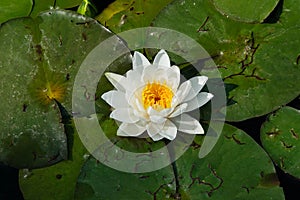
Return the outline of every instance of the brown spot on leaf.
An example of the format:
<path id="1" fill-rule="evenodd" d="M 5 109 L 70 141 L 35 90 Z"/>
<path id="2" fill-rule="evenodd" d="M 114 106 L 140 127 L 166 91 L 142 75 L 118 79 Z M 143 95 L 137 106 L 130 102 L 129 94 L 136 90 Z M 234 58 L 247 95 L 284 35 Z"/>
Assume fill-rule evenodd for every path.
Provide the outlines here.
<path id="1" fill-rule="evenodd" d="M 60 180 L 62 177 L 62 175 L 61 174 L 57 174 L 56 177 L 56 179 Z"/>
<path id="2" fill-rule="evenodd" d="M 209 16 L 207 16 L 205 20 L 202 24 L 198 29 L 197 32 L 206 32 L 210 29 L 207 28 L 204 28 L 207 23 L 209 19 Z"/>
<path id="3" fill-rule="evenodd" d="M 139 179 L 146 179 L 150 177 L 149 175 L 143 175 L 139 176 Z"/>
<path id="4" fill-rule="evenodd" d="M 298 140 L 299 139 L 299 135 L 297 134 L 293 128 L 290 130 L 290 131 L 292 135 L 292 137 Z"/>
<path id="5" fill-rule="evenodd" d="M 230 139 L 231 139 L 239 145 L 245 145 L 246 143 L 245 142 L 241 142 L 236 136 L 236 134 L 234 134 L 230 136 L 225 136 L 225 138 Z"/>
<path id="6" fill-rule="evenodd" d="M 67 81 L 70 80 L 70 74 L 68 72 L 66 75 L 66 79 Z"/>
<path id="7" fill-rule="evenodd" d="M 25 112 L 26 112 L 28 105 L 24 103 L 22 107 L 22 111 Z"/>
<path id="8" fill-rule="evenodd" d="M 139 15 L 145 14 L 144 13 L 144 11 L 139 11 L 134 14 Z"/>
<path id="9" fill-rule="evenodd" d="M 62 46 L 63 42 L 62 40 L 62 36 L 60 34 L 59 39 L 60 46 Z"/>
<path id="10" fill-rule="evenodd" d="M 280 134 L 282 132 L 277 128 L 273 128 L 268 132 L 266 132 L 267 135 L 271 137 L 273 137 Z"/>
<path id="11" fill-rule="evenodd" d="M 293 145 L 287 144 L 285 141 L 281 140 L 282 145 L 287 149 L 289 149 L 293 147 Z"/>
<path id="12" fill-rule="evenodd" d="M 82 37 L 85 42 L 87 40 L 87 36 L 86 33 L 82 33 Z"/>

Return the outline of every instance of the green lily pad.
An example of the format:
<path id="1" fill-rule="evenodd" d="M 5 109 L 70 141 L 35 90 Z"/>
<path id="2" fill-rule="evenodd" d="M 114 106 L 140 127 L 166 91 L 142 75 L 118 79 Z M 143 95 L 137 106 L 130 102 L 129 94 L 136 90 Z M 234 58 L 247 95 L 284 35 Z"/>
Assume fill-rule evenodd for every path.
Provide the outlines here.
<path id="1" fill-rule="evenodd" d="M 28 16 L 31 11 L 33 3 L 33 1 L 31 0 L 1 0 L 0 5 L 0 24 L 10 19 Z"/>
<path id="2" fill-rule="evenodd" d="M 228 101 L 227 114 L 226 119 L 229 121 L 239 121 L 266 114 L 289 102 L 299 95 L 300 73 L 299 57 L 300 53 L 299 49 L 300 41 L 299 37 L 300 31 L 296 24 L 289 23 L 296 20 L 295 10 L 298 4 L 296 2 L 283 5 L 283 19 L 282 24 L 249 24 L 243 23 L 229 19 L 217 12 L 211 3 L 207 1 L 203 1 L 179 0 L 168 5 L 156 18 L 153 23 L 156 26 L 173 29 L 186 34 L 194 39 L 202 45 L 211 55 L 218 67 L 226 86 Z M 295 11 L 289 14 L 289 9 Z M 207 71 L 210 69 L 203 69 Z"/>
<path id="3" fill-rule="evenodd" d="M 284 107 L 269 116 L 267 121 L 263 125 L 261 128 L 261 139 L 263 146 L 275 163 L 284 171 L 300 179 L 300 163 L 299 159 L 300 145 L 299 139 L 300 129 L 300 111 L 290 107 Z"/>
<path id="4" fill-rule="evenodd" d="M 1 52 L 6 52 L 1 55 L 0 73 L 2 74 L 0 94 L 1 98 L 1 102 L 5 102 L 0 106 L 1 115 L 0 119 L 3 125 L 1 126 L 0 159 L 4 163 L 17 168 L 29 167 L 29 168 L 49 165 L 67 158 L 67 153 L 66 138 L 63 125 L 60 121 L 60 115 L 58 107 L 54 101 L 48 101 L 47 106 L 43 106 L 34 99 L 29 91 L 28 87 L 34 79 L 38 66 L 35 62 L 36 52 L 37 48 L 31 48 L 32 43 L 31 30 L 26 28 L 27 25 L 32 23 L 32 19 L 19 19 L 2 25 L 0 30 Z M 47 84 L 47 79 L 43 81 Z"/>
<path id="5" fill-rule="evenodd" d="M 35 0 L 34 3 L 32 10 L 32 11 L 30 14 L 30 16 L 34 17 L 38 15 L 39 14 L 43 11 L 48 10 L 51 8 L 61 8 L 59 9 L 71 8 L 79 5 L 82 1 L 83 0 Z"/>
<path id="6" fill-rule="evenodd" d="M 242 131 L 231 126 L 226 125 L 220 138 L 214 149 L 205 158 L 199 159 L 198 154 L 201 145 L 194 143 L 192 145 L 183 156 L 176 161 L 174 165 L 170 165 L 160 170 L 146 173 L 126 173 L 114 170 L 91 158 L 85 164 L 78 179 L 75 195 L 75 199 L 135 199 L 176 199 L 180 197 L 184 199 L 252 199 L 257 198 L 283 200 L 284 196 L 271 161 L 267 155 L 258 144 L 253 141 L 249 136 Z"/>
<path id="7" fill-rule="evenodd" d="M 285 28 L 294 27 L 299 27 L 300 25 L 298 22 L 299 17 L 300 7 L 298 6 L 297 6 L 299 2 L 296 0 L 291 0 L 289 1 L 284 1 L 284 5 L 282 9 L 282 13 L 280 17 L 280 25 L 284 26 Z"/>
<path id="8" fill-rule="evenodd" d="M 232 126 L 225 125 L 221 137 L 213 150 L 203 159 L 197 159 L 199 148 L 191 148 L 176 162 L 177 172 L 179 175 L 180 194 L 188 199 L 274 199 L 285 199 L 282 190 L 279 185 L 274 167 L 268 156 L 258 144 L 244 132 Z"/>
<path id="9" fill-rule="evenodd" d="M 43 11 L 48 10 L 51 8 L 71 8 L 79 5 L 82 1 L 83 0 L 34 0 L 36 1 L 30 0 L 2 0 L 0 4 L 0 24 L 11 19 L 21 17 L 29 16 L 36 17 L 39 13 Z"/>
<path id="10" fill-rule="evenodd" d="M 60 10 L 52 10 L 42 14 L 36 18 L 22 18 L 10 21 L 2 25 L 0 31 L 1 52 L 4 52 L 0 56 L 0 72 L 3 77 L 0 81 L 0 90 L 1 102 L 6 102 L 0 105 L 0 110 L 2 114 L 0 118 L 2 125 L 0 129 L 1 134 L 0 151 L 0 161 L 17 168 L 36 168 L 50 165 L 63 159 L 67 159 L 67 140 L 61 120 L 61 116 L 56 102 L 58 102 L 71 114 L 71 95 L 74 80 L 81 63 L 85 57 L 95 46 L 113 34 L 93 19 L 84 17 L 73 12 L 69 12 Z"/>
<path id="11" fill-rule="evenodd" d="M 212 0 L 213 3 L 218 11 L 224 15 L 235 20 L 251 23 L 263 22 L 270 14 L 274 9 L 278 3 L 280 1 L 278 0 L 267 0 L 263 1 L 257 0 L 250 0 L 252 1 L 242 0 L 234 2 L 230 0 Z"/>
<path id="12" fill-rule="evenodd" d="M 36 200 L 42 199 L 46 200 L 59 199 L 68 200 L 72 200 L 74 195 L 76 182 L 81 168 L 84 162 L 89 156 L 86 150 L 82 144 L 79 137 L 77 133 L 74 134 L 74 141 L 72 151 L 72 160 L 64 161 L 52 166 L 45 168 L 30 170 L 21 170 L 19 174 L 19 180 L 20 188 L 22 192 L 25 199 Z"/>
<path id="13" fill-rule="evenodd" d="M 96 18 L 99 22 L 103 24 L 111 30 L 116 33 L 117 33 L 134 28 L 149 26 L 151 22 L 158 13 L 162 9 L 173 0 L 164 0 L 160 1 L 150 0 L 146 1 L 142 0 L 117 0 L 111 4 L 102 12 Z"/>
<path id="14" fill-rule="evenodd" d="M 119 200 L 142 199 L 144 200 L 149 199 L 168 199 L 170 192 L 175 189 L 175 181 L 172 170 L 171 165 L 159 171 L 159 173 L 155 172 L 144 174 L 133 174 L 122 172 L 117 171 L 104 165 L 100 163 L 96 160 L 92 158 L 87 161 L 82 169 L 77 183 L 75 195 L 75 199 L 81 200 L 88 199 L 121 199 Z"/>

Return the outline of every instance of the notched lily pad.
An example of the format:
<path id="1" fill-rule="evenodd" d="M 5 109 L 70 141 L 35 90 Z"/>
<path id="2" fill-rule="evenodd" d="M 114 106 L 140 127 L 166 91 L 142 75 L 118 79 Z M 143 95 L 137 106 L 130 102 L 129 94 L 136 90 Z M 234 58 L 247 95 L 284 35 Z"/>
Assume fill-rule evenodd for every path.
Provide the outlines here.
<path id="1" fill-rule="evenodd" d="M 188 199 L 251 199 L 255 198 L 272 199 L 284 199 L 282 190 L 279 185 L 274 168 L 269 158 L 263 150 L 246 134 L 242 131 L 226 124 L 221 136 L 213 150 L 203 159 L 198 159 L 198 153 L 199 149 L 190 148 L 176 163 L 181 196 L 185 196 Z"/>
<path id="2" fill-rule="evenodd" d="M 300 111 L 290 107 L 283 107 L 274 113 L 270 115 L 268 119 L 263 125 L 261 129 L 261 138 L 263 146 L 268 153 L 276 164 L 284 171 L 300 179 L 300 163 L 299 159 L 300 145 Z"/>
<path id="3" fill-rule="evenodd" d="M 81 63 L 85 57 L 94 47 L 113 34 L 93 19 L 84 17 L 73 12 L 58 10 L 51 10 L 41 14 L 36 18 L 22 18 L 10 21 L 2 25 L 0 31 L 1 52 L 5 52 L 0 55 L 0 72 L 3 77 L 0 82 L 0 96 L 2 104 L 0 108 L 1 115 L 0 119 L 3 124 L 0 129 L 0 136 L 1 140 L 0 145 L 0 161 L 17 168 L 36 168 L 50 165 L 63 159 L 67 159 L 67 140 L 61 120 L 61 115 L 57 103 L 63 106 L 67 112 L 71 113 L 71 95 L 74 80 Z"/>
<path id="4" fill-rule="evenodd" d="M 292 24 L 295 20 L 295 13 L 298 8 L 296 2 L 283 3 L 282 19 L 278 20 L 282 23 L 270 24 L 248 24 L 229 19 L 216 11 L 211 2 L 203 1 L 181 0 L 169 4 L 156 18 L 153 23 L 156 26 L 170 28 L 184 33 L 195 39 L 198 42 L 209 52 L 217 65 L 225 83 L 228 100 L 227 114 L 226 119 L 229 121 L 240 121 L 266 114 L 289 102 L 299 95 L 298 85 L 300 84 L 299 71 L 300 67 L 298 58 L 300 41 L 298 36 L 300 32 L 297 23 Z M 290 14 L 289 10 L 293 10 Z"/>
<path id="5" fill-rule="evenodd" d="M 40 103 L 35 100 L 30 93 L 28 87 L 36 75 L 38 67 L 35 57 L 35 50 L 31 47 L 33 43 L 30 26 L 34 23 L 32 19 L 19 19 L 3 25 L 0 30 L 1 52 L 6 52 L 1 55 L 0 73 L 2 74 L 0 94 L 2 105 L 0 108 L 2 114 L 0 118 L 3 125 L 1 127 L 1 138 L 0 149 L 1 153 L 0 160 L 9 165 L 18 168 L 22 168 L 26 167 L 30 168 L 39 167 L 52 164 L 61 160 L 67 158 L 66 138 L 63 125 L 60 121 L 60 115 L 59 110 L 56 104 L 53 100 L 48 103 L 46 107 L 41 107 Z"/>

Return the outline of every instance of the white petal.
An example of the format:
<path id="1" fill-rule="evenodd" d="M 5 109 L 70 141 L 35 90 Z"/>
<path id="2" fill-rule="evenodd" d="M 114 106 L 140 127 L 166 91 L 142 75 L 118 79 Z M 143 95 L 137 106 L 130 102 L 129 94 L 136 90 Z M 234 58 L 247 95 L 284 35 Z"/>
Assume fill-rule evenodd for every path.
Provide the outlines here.
<path id="1" fill-rule="evenodd" d="M 170 71 L 169 73 L 168 82 L 167 84 L 171 87 L 173 92 L 176 92 L 180 82 L 180 70 L 178 66 L 174 65 L 170 68 L 169 72 Z"/>
<path id="2" fill-rule="evenodd" d="M 144 67 L 149 66 L 150 64 L 150 63 L 146 57 L 142 54 L 136 51 L 135 50 L 134 55 L 132 59 L 133 65 L 133 69 L 136 70 L 141 73 L 143 71 Z"/>
<path id="3" fill-rule="evenodd" d="M 164 51 L 166 50 L 160 50 L 155 57 L 153 63 L 153 65 L 155 65 L 159 67 L 170 67 L 170 60 L 168 54 Z"/>
<path id="4" fill-rule="evenodd" d="M 120 91 L 125 92 L 125 90 L 124 85 L 126 85 L 124 82 L 126 78 L 125 77 L 118 74 L 108 72 L 106 73 L 105 74 L 105 75 L 107 78 L 116 89 Z M 121 83 L 122 81 L 123 83 Z"/>
<path id="5" fill-rule="evenodd" d="M 151 122 L 155 123 L 160 124 L 164 123 L 167 119 L 161 116 L 157 115 L 151 115 L 150 118 Z"/>
<path id="6" fill-rule="evenodd" d="M 144 85 L 144 83 L 141 79 L 141 75 L 142 76 L 139 72 L 133 70 L 129 70 L 126 74 L 126 81 L 123 86 L 126 90 L 126 92 L 128 95 L 132 95 L 132 93 L 136 91 L 136 90 Z"/>
<path id="7" fill-rule="evenodd" d="M 135 115 L 140 117 L 143 118 L 147 118 L 148 115 L 144 108 L 141 104 L 137 98 L 132 98 L 130 102 L 130 104 L 134 111 Z"/>
<path id="8" fill-rule="evenodd" d="M 177 134 L 177 128 L 174 123 L 173 123 L 169 120 L 168 119 L 164 125 L 163 129 L 159 132 L 160 135 L 170 140 L 176 139 L 175 138 Z"/>
<path id="9" fill-rule="evenodd" d="M 175 108 L 167 108 L 160 111 L 158 111 L 154 109 L 150 106 L 147 110 L 148 115 L 150 116 L 155 115 L 159 116 L 164 117 L 168 116 L 174 109 Z"/>
<path id="10" fill-rule="evenodd" d="M 121 108 L 119 109 L 113 110 L 110 115 L 110 117 L 116 120 L 127 123 L 134 123 L 140 120 L 139 119 L 136 115 L 135 116 L 132 108 Z"/>
<path id="11" fill-rule="evenodd" d="M 163 128 L 163 124 L 161 124 L 149 123 L 146 127 L 148 133 L 151 138 L 153 139 L 153 137 L 159 133 L 162 129 Z"/>
<path id="12" fill-rule="evenodd" d="M 134 123 L 122 123 L 117 131 L 117 135 L 120 136 L 133 136 L 135 137 L 141 135 L 146 129 L 146 127 L 144 126 L 139 126 L 138 124 Z"/>
<path id="13" fill-rule="evenodd" d="M 198 77 L 194 77 L 189 80 L 191 83 L 191 87 L 192 87 L 188 94 L 187 95 L 184 99 L 183 101 L 185 101 L 183 102 L 189 101 L 195 97 L 200 91 L 203 87 L 208 79 L 208 77 L 204 76 L 196 76 Z"/>
<path id="14" fill-rule="evenodd" d="M 130 70 L 126 72 L 126 77 L 128 81 L 133 82 L 141 82 L 141 75 L 138 71 L 132 70 Z"/>
<path id="15" fill-rule="evenodd" d="M 186 112 L 188 112 L 198 108 L 202 106 L 208 102 L 208 101 L 212 99 L 214 95 L 210 93 L 204 92 L 202 92 L 198 94 L 195 98 L 188 102 L 186 102 L 188 106 L 187 107 L 185 111 Z"/>
<path id="16" fill-rule="evenodd" d="M 173 96 L 174 102 L 172 102 L 172 106 L 175 106 L 181 103 L 189 93 L 192 87 L 191 84 L 192 83 L 188 80 L 181 84 L 174 97 Z"/>
<path id="17" fill-rule="evenodd" d="M 129 105 L 125 97 L 125 94 L 122 92 L 114 90 L 112 90 L 110 91 L 105 93 L 100 97 L 104 100 L 111 106 L 114 108 L 128 108 L 129 106 Z"/>
<path id="18" fill-rule="evenodd" d="M 158 134 L 151 136 L 151 137 L 153 141 L 157 141 L 162 139 L 165 138 L 161 135 L 159 134 Z"/>
<path id="19" fill-rule="evenodd" d="M 175 118 L 172 118 L 172 120 L 175 124 L 177 126 L 178 130 L 189 134 L 204 134 L 204 131 L 201 125 L 198 120 L 195 119 L 186 114 L 182 114 L 182 115 Z"/>
<path id="20" fill-rule="evenodd" d="M 182 104 L 176 107 L 169 117 L 170 118 L 176 117 L 177 116 L 183 113 L 183 111 L 184 113 L 188 105 L 189 104 L 185 103 L 183 104 Z"/>
<path id="21" fill-rule="evenodd" d="M 140 103 L 139 99 L 135 98 L 134 101 L 134 105 L 135 105 L 137 110 L 142 111 L 146 112 L 145 111 L 145 110 L 144 106 Z"/>
<path id="22" fill-rule="evenodd" d="M 158 82 L 162 83 L 166 82 L 167 84 L 168 78 L 168 74 L 167 69 L 159 68 L 156 67 L 158 66 L 149 65 L 151 66 L 145 67 L 145 68 L 142 75 L 142 79 L 144 83 L 149 83 Z"/>

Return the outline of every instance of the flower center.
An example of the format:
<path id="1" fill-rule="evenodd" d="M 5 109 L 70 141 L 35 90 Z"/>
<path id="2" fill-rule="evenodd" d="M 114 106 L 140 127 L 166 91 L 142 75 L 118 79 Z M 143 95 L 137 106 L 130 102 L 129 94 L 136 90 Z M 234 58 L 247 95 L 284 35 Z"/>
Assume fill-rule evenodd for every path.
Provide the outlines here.
<path id="1" fill-rule="evenodd" d="M 157 110 L 161 110 L 166 108 L 170 108 L 173 96 L 173 92 L 172 91 L 166 84 L 162 84 L 154 82 L 155 83 L 148 83 L 144 88 L 142 92 L 142 99 L 144 108 L 147 109 L 150 105 L 153 109 Z"/>

